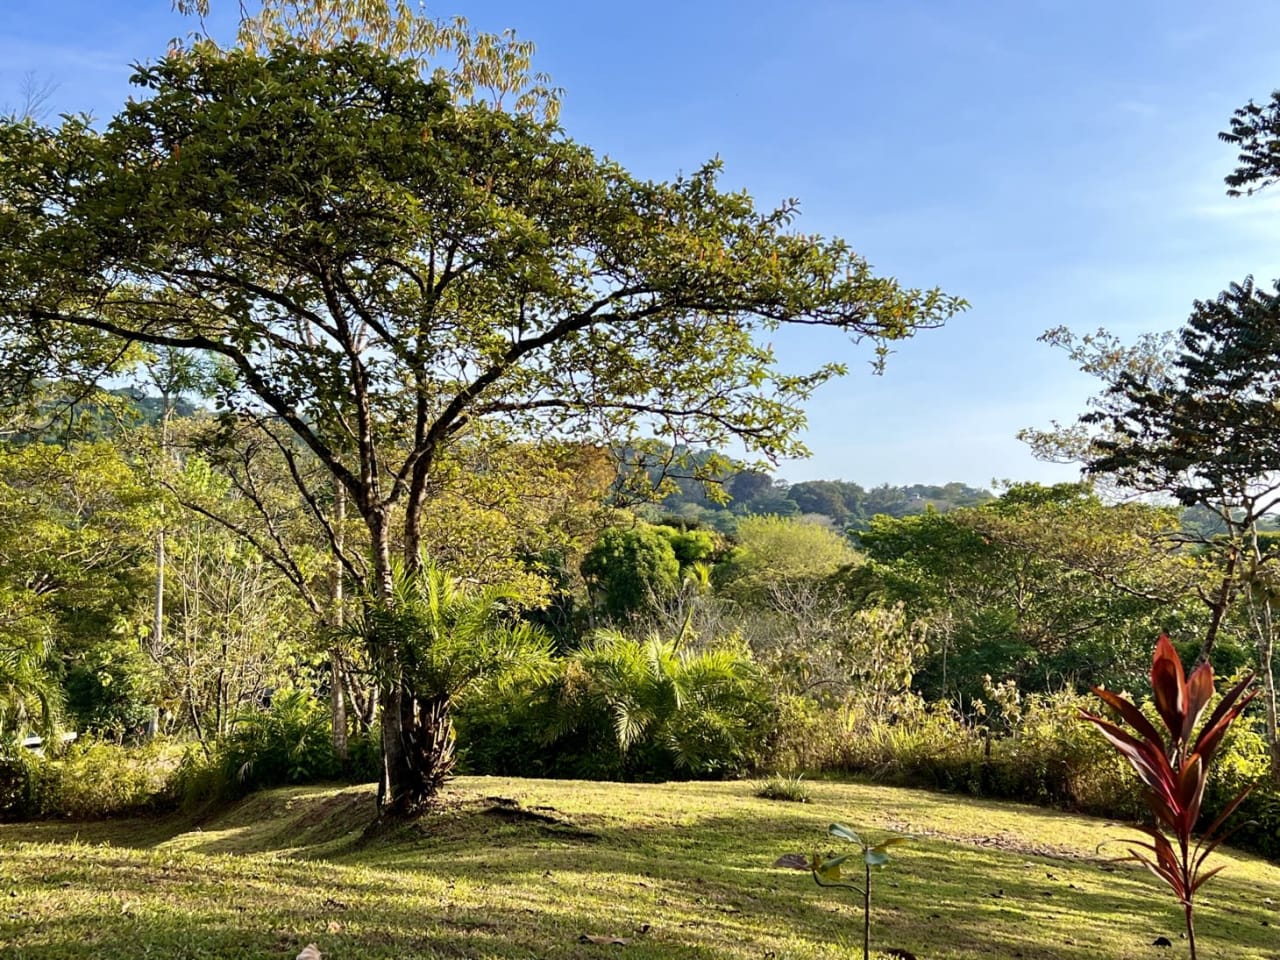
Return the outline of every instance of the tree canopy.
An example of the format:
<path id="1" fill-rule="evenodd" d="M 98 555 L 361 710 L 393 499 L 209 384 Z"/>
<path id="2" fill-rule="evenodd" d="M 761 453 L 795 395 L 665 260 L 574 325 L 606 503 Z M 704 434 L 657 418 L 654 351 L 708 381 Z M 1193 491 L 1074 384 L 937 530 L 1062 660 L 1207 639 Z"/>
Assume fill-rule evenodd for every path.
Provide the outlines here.
<path id="1" fill-rule="evenodd" d="M 81 116 L 50 128 L 28 119 L 0 121 L 0 356 L 16 387 L 56 371 L 93 379 L 135 345 L 191 351 L 214 361 L 225 424 L 252 423 L 277 445 L 307 504 L 352 576 L 383 602 L 391 600 L 391 557 L 397 548 L 410 568 L 419 561 L 423 512 L 441 453 L 487 420 L 524 434 L 618 438 L 659 434 L 678 444 L 740 443 L 767 458 L 797 453 L 803 403 L 821 383 L 846 369 L 836 361 L 799 375 L 781 371 L 762 338 L 786 323 L 830 327 L 873 342 L 882 361 L 889 342 L 943 322 L 964 303 L 937 290 L 915 291 L 877 274 L 846 242 L 794 232 L 795 202 L 761 212 L 744 193 L 722 191 L 716 162 L 668 183 L 642 181 L 568 138 L 552 124 L 478 105 L 455 106 L 445 83 L 423 80 L 416 66 L 346 41 L 330 50 L 279 45 L 267 55 L 200 44 L 138 69 L 134 81 L 144 92 L 101 130 Z M 305 455 L 342 487 L 368 531 L 374 565 L 366 576 L 333 535 L 325 497 L 298 465 Z M 396 671 L 392 644 L 377 652 Z"/>

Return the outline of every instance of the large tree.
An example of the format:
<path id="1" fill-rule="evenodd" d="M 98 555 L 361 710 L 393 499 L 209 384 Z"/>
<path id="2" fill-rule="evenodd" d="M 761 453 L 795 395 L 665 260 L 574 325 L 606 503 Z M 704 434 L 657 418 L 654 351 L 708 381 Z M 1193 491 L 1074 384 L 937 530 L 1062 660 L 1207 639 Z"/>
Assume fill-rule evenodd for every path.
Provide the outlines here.
<path id="1" fill-rule="evenodd" d="M 1067 438 L 1089 473 L 1110 478 L 1126 489 L 1171 496 L 1187 508 L 1196 508 L 1217 518 L 1213 529 L 1203 533 L 1185 529 L 1174 537 L 1194 545 L 1201 555 L 1216 560 L 1216 581 L 1198 591 L 1209 613 L 1199 659 L 1208 660 L 1236 611 L 1241 613 L 1257 643 L 1258 663 L 1263 682 L 1273 777 L 1280 783 L 1280 744 L 1273 665 L 1276 645 L 1272 613 L 1276 597 L 1275 553 L 1267 549 L 1260 526 L 1280 505 L 1280 293 L 1258 288 L 1248 278 L 1211 300 L 1199 301 L 1168 352 L 1146 348 L 1131 352 L 1132 362 L 1116 362 L 1107 336 L 1090 344 L 1062 338 L 1108 386 Z M 1053 450 L 1052 433 L 1039 436 L 1041 449 Z"/>
<path id="2" fill-rule="evenodd" d="M 1208 660 L 1235 607 L 1254 634 L 1264 689 L 1273 782 L 1280 783 L 1280 723 L 1274 674 L 1277 590 L 1276 553 L 1268 547 L 1259 528 L 1280 505 L 1280 290 L 1257 287 L 1250 276 L 1210 300 L 1196 301 L 1189 319 L 1174 337 L 1148 336 L 1135 347 L 1123 348 L 1105 331 L 1080 339 L 1063 330 L 1049 331 L 1045 339 L 1067 349 L 1084 370 L 1101 378 L 1107 388 L 1072 429 L 1024 433 L 1041 454 L 1078 458 L 1091 475 L 1110 478 L 1126 489 L 1170 495 L 1186 507 L 1217 519 L 1211 531 L 1186 535 L 1220 563 L 1216 586 L 1200 592 L 1210 615 L 1199 658 Z M 1236 111 L 1220 139 L 1240 149 L 1236 169 L 1225 177 L 1229 196 L 1251 195 L 1280 181 L 1280 94 L 1278 90 L 1264 106 L 1250 102 Z"/>
<path id="3" fill-rule="evenodd" d="M 1166 551 L 1161 540 L 1177 528 L 1177 511 L 1139 504 L 1106 505 L 1084 484 L 1010 486 L 999 498 L 978 506 L 897 518 L 877 515 L 858 539 L 870 562 L 849 572 L 843 580 L 853 600 L 866 604 L 904 603 L 911 618 L 933 623 L 934 654 L 922 672 L 922 687 L 934 695 L 980 695 L 983 675 L 1018 679 L 1024 688 L 1093 681 L 1121 687 L 1140 678 L 1150 636 L 1165 631 L 1176 633 L 1191 604 L 1179 602 L 1199 582 L 1200 568 L 1190 557 Z"/>
<path id="4" fill-rule="evenodd" d="M 760 336 L 787 324 L 831 327 L 878 346 L 940 323 L 963 304 L 936 290 L 921 293 L 879 276 L 846 243 L 793 232 L 794 202 L 762 213 L 745 194 L 721 191 L 716 163 L 667 184 L 641 181 L 540 121 L 479 105 L 456 107 L 442 83 L 423 81 L 416 68 L 354 43 L 323 50 L 282 45 L 266 55 L 202 44 L 136 71 L 143 93 L 102 130 L 77 117 L 54 128 L 16 119 L 0 123 L 0 349 L 9 370 L 100 369 L 102 353 L 138 344 L 206 354 L 220 369 L 220 406 L 229 418 L 254 420 L 292 465 L 304 449 L 343 490 L 367 531 L 372 562 L 358 564 L 332 532 L 325 491 L 294 470 L 302 494 L 351 576 L 382 604 L 393 604 L 393 554 L 412 572 L 420 557 L 424 511 L 443 452 L 487 420 L 528 435 L 587 434 L 616 441 L 641 433 L 699 446 L 737 440 L 766 457 L 795 453 L 804 400 L 842 364 L 795 375 L 781 373 Z M 370 646 L 382 674 L 383 811 L 407 814 L 423 805 L 437 779 L 423 743 L 438 743 L 439 714 L 418 701 L 395 643 L 373 637 Z"/>

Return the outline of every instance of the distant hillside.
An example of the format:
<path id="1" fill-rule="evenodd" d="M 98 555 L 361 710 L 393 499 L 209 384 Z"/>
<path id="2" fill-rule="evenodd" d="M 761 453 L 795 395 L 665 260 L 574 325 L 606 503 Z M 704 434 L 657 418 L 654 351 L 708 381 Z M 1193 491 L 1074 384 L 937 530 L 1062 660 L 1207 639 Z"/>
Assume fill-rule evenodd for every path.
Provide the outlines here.
<path id="1" fill-rule="evenodd" d="M 789 483 L 759 470 L 725 468 L 712 488 L 694 479 L 674 478 L 675 490 L 658 504 L 649 505 L 642 511 L 649 516 L 705 525 L 731 533 L 738 515 L 755 514 L 788 516 L 815 515 L 826 517 L 839 529 L 864 529 L 871 517 L 882 513 L 898 517 L 925 512 L 929 507 L 943 512 L 959 507 L 973 506 L 995 498 L 990 491 L 955 482 L 939 485 L 916 484 L 900 486 L 884 484 L 867 489 L 847 480 L 820 480 Z M 716 502 L 715 486 L 729 496 L 727 502 Z"/>

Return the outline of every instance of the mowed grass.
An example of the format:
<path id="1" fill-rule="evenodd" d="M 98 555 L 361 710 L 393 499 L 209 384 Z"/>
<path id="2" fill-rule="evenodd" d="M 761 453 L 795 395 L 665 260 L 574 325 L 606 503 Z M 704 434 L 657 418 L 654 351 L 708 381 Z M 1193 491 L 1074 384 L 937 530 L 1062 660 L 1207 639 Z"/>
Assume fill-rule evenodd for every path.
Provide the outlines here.
<path id="1" fill-rule="evenodd" d="M 262 793 L 202 823 L 163 818 L 85 824 L 53 823 L 0 825 L 0 957 L 42 960 L 289 958 L 314 941 L 328 960 L 431 957 L 576 958 L 824 958 L 861 955 L 858 905 L 845 892 L 818 889 L 805 874 L 770 867 L 782 853 L 840 846 L 824 835 L 833 820 L 858 829 L 907 831 L 920 837 L 874 878 L 873 945 L 909 951 L 924 960 L 983 957 L 1076 960 L 1185 956 L 1180 910 L 1152 877 L 1132 864 L 1105 864 L 1095 849 L 1100 840 L 1133 835 L 1126 827 L 1034 808 L 874 786 L 813 783 L 809 805 L 756 799 L 751 783 L 631 785 L 463 777 L 453 783 L 440 811 L 409 827 L 370 840 L 361 835 L 374 810 L 372 788 L 296 788 Z M 1280 867 L 1230 852 L 1219 859 L 1228 869 L 1205 888 L 1198 930 L 1203 959 L 1272 960 L 1280 956 Z M 625 937 L 626 946 L 582 942 L 583 935 Z M 1158 935 L 1174 941 L 1173 951 L 1150 945 Z M 1111 844 L 1102 855 L 1120 855 L 1124 847 Z"/>

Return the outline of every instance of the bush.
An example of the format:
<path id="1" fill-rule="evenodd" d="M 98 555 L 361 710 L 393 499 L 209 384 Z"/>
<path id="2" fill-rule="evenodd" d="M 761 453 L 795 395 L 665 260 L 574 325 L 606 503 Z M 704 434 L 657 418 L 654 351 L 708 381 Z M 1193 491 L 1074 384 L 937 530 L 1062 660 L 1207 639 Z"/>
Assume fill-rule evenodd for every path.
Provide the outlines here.
<path id="1" fill-rule="evenodd" d="M 868 700 L 854 695 L 832 708 L 801 697 L 784 698 L 779 707 L 779 729 L 771 764 L 774 769 L 819 774 L 859 774 L 880 781 L 1047 805 L 1115 819 L 1144 819 L 1148 816 L 1126 764 L 1078 715 L 1080 706 L 1094 706 L 1088 697 L 1068 691 L 1021 696 L 1011 684 L 987 685 L 988 702 L 976 701 L 974 715 L 966 718 L 944 703 L 927 704 L 915 694 L 900 695 L 885 712 L 872 709 Z M 1266 744 L 1257 719 L 1245 716 L 1232 728 L 1218 753 L 1204 799 L 1200 828 L 1206 827 L 1244 786 L 1261 781 L 1269 763 Z M 1271 858 L 1280 857 L 1280 793 L 1258 789 L 1248 798 L 1233 822 L 1246 821 L 1231 843 Z"/>
<path id="2" fill-rule="evenodd" d="M 874 709 L 874 701 L 854 695 L 834 709 L 825 710 L 804 698 L 792 698 L 783 705 L 774 764 L 777 769 L 826 773 L 863 774 L 883 782 L 1012 799 L 1113 816 L 1134 816 L 1138 811 L 1122 767 L 1104 742 L 1099 743 L 1075 712 L 1085 699 L 1073 693 L 1036 694 L 1013 700 L 1011 686 L 992 691 L 1005 699 L 990 710 L 979 701 L 977 716 L 967 718 L 945 703 L 927 703 L 913 693 L 894 697 L 885 710 Z"/>
<path id="3" fill-rule="evenodd" d="M 642 642 L 613 631 L 601 631 L 590 644 L 558 662 L 554 677 L 531 690 L 519 691 L 492 685 L 476 692 L 459 705 L 456 715 L 462 769 L 479 774 L 637 780 L 732 776 L 759 768 L 774 722 L 772 693 L 761 679 L 745 646 L 722 644 L 698 650 L 682 650 L 677 642 L 652 636 Z"/>
<path id="4" fill-rule="evenodd" d="M 173 803 L 173 777 L 178 765 L 178 751 L 172 744 L 159 740 L 140 746 L 127 746 L 86 738 L 71 745 L 60 758 L 47 758 L 19 748 L 0 757 L 0 817 L 7 819 L 31 819 L 54 817 L 82 820 L 110 817 L 167 807 Z"/>
<path id="5" fill-rule="evenodd" d="M 66 707 L 73 728 L 120 741 L 141 733 L 151 718 L 157 691 L 156 667 L 136 644 L 121 641 L 97 647 L 88 658 L 70 669 L 65 680 Z"/>
<path id="6" fill-rule="evenodd" d="M 342 779 L 355 783 L 364 783 L 380 780 L 383 770 L 380 727 L 374 726 L 366 732 L 348 738 L 348 756 L 342 770 Z"/>
<path id="7" fill-rule="evenodd" d="M 833 706 L 824 707 L 805 697 L 787 697 L 781 702 L 772 766 L 776 769 L 818 773 L 865 774 L 886 782 L 946 789 L 968 789 L 972 774 L 983 758 L 983 741 L 976 730 L 945 704 L 928 705 L 915 694 L 903 694 L 891 699 L 883 710 L 874 709 L 870 701 L 855 694 Z"/>
<path id="8" fill-rule="evenodd" d="M 808 784 L 803 781 L 802 776 L 787 776 L 775 775 L 757 785 L 755 796 L 759 798 L 778 801 L 805 803 L 811 802 L 812 797 Z"/>
<path id="9" fill-rule="evenodd" d="M 1256 853 L 1274 861 L 1280 861 L 1280 791 L 1257 789 L 1247 797 L 1233 816 L 1231 823 L 1240 825 L 1238 831 L 1228 841 L 1233 845 Z"/>
<path id="10" fill-rule="evenodd" d="M 177 790 L 186 809 L 229 800 L 265 787 L 316 782 L 335 779 L 342 774 L 342 766 L 334 750 L 327 706 L 310 693 L 303 691 L 289 691 L 278 694 L 267 711 L 243 710 L 233 722 L 230 734 L 216 745 L 208 757 L 202 751 L 188 750 L 179 773 Z"/>
<path id="11" fill-rule="evenodd" d="M 44 782 L 41 772 L 42 759 L 12 740 L 0 740 L 0 820 L 21 820 L 36 817 L 41 807 L 40 790 Z"/>

